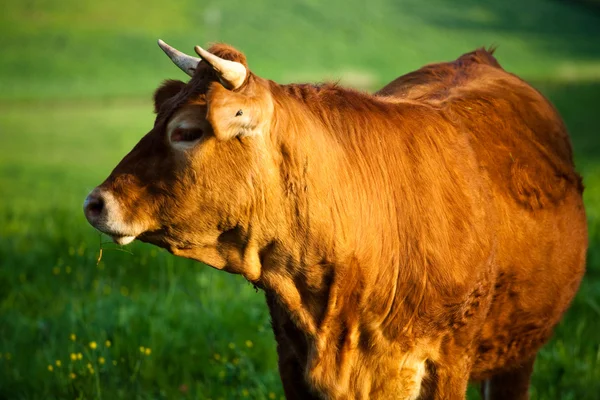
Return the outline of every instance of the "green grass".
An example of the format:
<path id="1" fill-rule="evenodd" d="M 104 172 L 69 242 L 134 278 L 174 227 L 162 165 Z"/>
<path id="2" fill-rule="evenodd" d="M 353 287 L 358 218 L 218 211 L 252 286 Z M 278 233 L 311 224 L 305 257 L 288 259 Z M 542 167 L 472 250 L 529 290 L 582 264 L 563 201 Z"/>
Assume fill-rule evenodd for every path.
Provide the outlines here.
<path id="1" fill-rule="evenodd" d="M 263 297 L 242 279 L 187 260 L 178 259 L 157 248 L 137 243 L 123 249 L 104 243 L 102 261 L 97 265 L 101 237 L 86 223 L 81 210 L 82 200 L 153 124 L 150 94 L 162 79 L 184 77 L 155 46 L 158 36 L 184 50 L 219 39 L 243 48 L 255 73 L 281 81 L 343 78 L 352 85 L 375 87 L 423 64 L 453 58 L 477 46 L 497 44 L 500 63 L 530 80 L 555 103 L 571 130 L 577 163 L 586 184 L 585 199 L 590 227 L 588 271 L 576 300 L 550 343 L 540 352 L 533 379 L 533 399 L 594 399 L 600 391 L 600 139 L 597 126 L 600 91 L 600 17 L 581 5 L 549 0 L 525 0 L 482 4 L 474 0 L 441 1 L 386 1 L 277 2 L 270 0 L 240 3 L 221 1 L 168 3 L 149 0 L 138 7 L 123 1 L 7 0 L 0 5 L 0 261 L 0 399 L 108 398 L 257 399 L 283 396 L 276 368 L 275 346 Z M 80 352 L 83 359 L 70 360 Z"/>

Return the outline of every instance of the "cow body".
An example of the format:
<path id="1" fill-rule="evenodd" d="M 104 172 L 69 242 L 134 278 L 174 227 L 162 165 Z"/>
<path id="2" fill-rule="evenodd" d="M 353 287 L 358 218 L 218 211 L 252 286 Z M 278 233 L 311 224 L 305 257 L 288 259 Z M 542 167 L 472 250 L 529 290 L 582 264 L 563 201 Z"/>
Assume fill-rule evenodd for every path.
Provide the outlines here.
<path id="1" fill-rule="evenodd" d="M 471 373 L 472 379 L 483 380 L 516 367 L 526 365 L 549 336 L 577 289 L 584 272 L 587 243 L 586 219 L 581 195 L 583 188 L 580 178 L 574 170 L 570 143 L 565 126 L 553 107 L 538 92 L 514 75 L 506 73 L 488 52 L 481 50 L 460 57 L 455 63 L 437 64 L 397 79 L 378 93 L 427 103 L 440 108 L 457 129 L 467 134 L 489 191 L 494 223 L 488 228 L 493 230 L 496 244 L 494 252 L 495 273 L 491 307 L 477 341 L 477 351 Z"/>
<path id="2" fill-rule="evenodd" d="M 574 295 L 584 271 L 587 239 L 581 180 L 574 170 L 570 143 L 564 125 L 552 106 L 536 91 L 516 77 L 503 71 L 489 52 L 478 50 L 450 63 L 432 65 L 397 79 L 372 96 L 333 85 L 280 85 L 249 74 L 242 86 L 229 85 L 206 63 L 199 63 L 189 84 L 168 82 L 154 96 L 158 114 L 154 129 L 130 152 L 88 201 L 85 211 L 91 223 L 116 238 L 136 237 L 229 272 L 241 274 L 265 291 L 278 346 L 279 368 L 288 399 L 464 398 L 468 380 L 486 381 L 483 392 L 490 398 L 526 398 L 534 356 L 550 335 Z M 228 46 L 216 45 L 210 53 L 246 66 L 245 56 Z M 118 214 L 125 229 L 115 231 L 109 216 Z M 99 217 L 88 210 L 97 198 L 102 198 Z"/>

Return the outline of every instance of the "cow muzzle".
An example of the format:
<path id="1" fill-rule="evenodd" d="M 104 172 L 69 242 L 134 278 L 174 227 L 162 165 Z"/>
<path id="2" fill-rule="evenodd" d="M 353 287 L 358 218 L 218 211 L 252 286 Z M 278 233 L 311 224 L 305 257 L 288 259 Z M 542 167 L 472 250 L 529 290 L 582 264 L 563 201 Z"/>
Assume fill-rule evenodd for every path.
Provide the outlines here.
<path id="1" fill-rule="evenodd" d="M 121 206 L 112 194 L 108 191 L 96 187 L 86 198 L 83 206 L 85 216 L 90 224 L 99 231 L 108 235 L 112 238 L 114 242 L 123 245 L 131 243 L 140 233 L 135 227 L 128 224 L 123 220 Z"/>

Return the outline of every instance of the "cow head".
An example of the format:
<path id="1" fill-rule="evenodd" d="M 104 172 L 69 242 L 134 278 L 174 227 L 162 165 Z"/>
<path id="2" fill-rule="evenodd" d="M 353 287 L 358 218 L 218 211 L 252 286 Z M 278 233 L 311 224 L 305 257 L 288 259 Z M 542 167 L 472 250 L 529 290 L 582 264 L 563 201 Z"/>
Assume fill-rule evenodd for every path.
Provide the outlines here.
<path id="1" fill-rule="evenodd" d="M 279 185 L 275 158 L 270 150 L 270 132 L 274 112 L 273 101 L 269 88 L 271 83 L 249 72 L 244 54 L 226 45 L 215 45 L 207 51 L 196 46 L 199 58 L 188 56 L 159 41 L 160 46 L 176 65 L 193 78 L 187 83 L 167 80 L 154 94 L 156 118 L 154 126 L 116 167 L 105 181 L 88 195 L 84 204 L 84 211 L 89 223 L 121 245 L 137 239 L 161 246 L 178 255 L 196 259 L 214 267 L 242 273 L 251 280 L 258 278 L 258 249 L 269 241 L 277 225 L 273 210 L 278 204 L 276 191 L 270 189 Z"/>

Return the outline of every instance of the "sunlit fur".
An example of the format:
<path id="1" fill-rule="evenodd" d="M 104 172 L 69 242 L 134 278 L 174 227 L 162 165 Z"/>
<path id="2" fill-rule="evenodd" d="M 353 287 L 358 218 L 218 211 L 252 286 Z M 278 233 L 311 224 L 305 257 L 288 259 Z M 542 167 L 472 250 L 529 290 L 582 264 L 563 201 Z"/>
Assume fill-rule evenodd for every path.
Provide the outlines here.
<path id="1" fill-rule="evenodd" d="M 486 392 L 491 399 L 525 399 L 534 358 L 571 301 L 584 271 L 587 238 L 581 179 L 574 170 L 571 148 L 565 127 L 554 109 L 540 94 L 518 78 L 502 70 L 489 51 L 478 50 L 450 63 L 432 65 L 399 78 L 373 95 L 331 85 L 280 85 L 250 73 L 244 85 L 233 92 L 222 87 L 210 67 L 201 64 L 188 84 L 168 80 L 154 96 L 157 115 L 155 126 L 124 159 L 101 186 L 119 199 L 125 220 L 145 229 L 140 239 L 246 278 L 264 290 L 272 318 L 283 385 L 288 399 L 464 399 L 468 380 L 487 380 Z M 165 128 L 170 120 L 184 113 L 207 132 L 196 147 L 184 151 L 170 146 Z M 248 66 L 242 53 L 226 45 L 214 45 L 209 52 Z"/>

